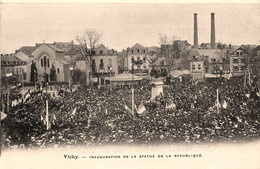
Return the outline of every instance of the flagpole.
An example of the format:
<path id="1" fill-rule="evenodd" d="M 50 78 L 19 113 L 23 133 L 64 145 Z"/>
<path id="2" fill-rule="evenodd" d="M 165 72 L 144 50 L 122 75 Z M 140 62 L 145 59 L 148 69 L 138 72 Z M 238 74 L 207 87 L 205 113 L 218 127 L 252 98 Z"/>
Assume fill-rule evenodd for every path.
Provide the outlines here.
<path id="1" fill-rule="evenodd" d="M 48 100 L 46 98 L 46 127 L 48 131 L 49 127 L 48 121 L 49 123 L 48 117 L 49 113 L 48 112 Z"/>
<path id="2" fill-rule="evenodd" d="M 132 66 L 132 115 L 134 119 L 134 63 Z"/>
<path id="3" fill-rule="evenodd" d="M 219 98 L 218 87 L 217 90 L 217 112 L 219 115 Z"/>
<path id="4" fill-rule="evenodd" d="M 244 89 L 246 86 L 246 72 L 245 70 L 244 82 Z"/>

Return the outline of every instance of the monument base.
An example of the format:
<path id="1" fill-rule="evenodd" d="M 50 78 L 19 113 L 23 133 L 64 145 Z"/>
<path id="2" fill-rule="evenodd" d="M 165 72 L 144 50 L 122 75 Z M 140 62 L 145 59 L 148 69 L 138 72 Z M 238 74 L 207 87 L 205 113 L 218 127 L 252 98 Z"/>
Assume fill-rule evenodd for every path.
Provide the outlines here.
<path id="1" fill-rule="evenodd" d="M 164 83 L 160 80 L 154 80 L 150 83 L 152 84 L 151 99 L 153 99 L 157 96 L 161 94 L 163 94 L 163 85 Z"/>

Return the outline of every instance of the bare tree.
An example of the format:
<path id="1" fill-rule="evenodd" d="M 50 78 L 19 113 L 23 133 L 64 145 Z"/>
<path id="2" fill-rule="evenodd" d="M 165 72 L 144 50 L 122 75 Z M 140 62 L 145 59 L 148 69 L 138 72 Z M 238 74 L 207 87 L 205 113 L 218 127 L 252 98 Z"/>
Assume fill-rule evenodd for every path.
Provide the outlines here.
<path id="1" fill-rule="evenodd" d="M 92 29 L 85 29 L 83 35 L 77 35 L 76 40 L 79 44 L 79 46 L 80 52 L 84 59 L 85 59 L 86 71 L 86 84 L 87 84 L 91 83 L 92 79 L 92 66 L 93 68 L 92 62 L 92 58 L 95 54 L 95 48 L 99 45 L 102 35 L 102 34 Z"/>
<path id="2" fill-rule="evenodd" d="M 222 78 L 222 76 L 225 70 L 226 72 L 228 68 L 227 69 L 227 65 L 229 68 L 229 51 L 224 48 L 220 49 L 222 50 L 216 50 L 216 54 L 220 57 L 221 61 L 219 62 L 222 63 L 222 70 L 220 70 L 220 75 Z"/>
<path id="3" fill-rule="evenodd" d="M 172 39 L 170 39 L 165 35 L 160 34 L 159 37 L 159 42 L 161 45 L 161 53 L 160 55 L 165 58 L 166 62 L 167 74 L 168 78 L 170 76 L 170 72 L 172 71 L 176 60 L 177 60 L 181 57 L 183 52 L 185 48 L 185 47 L 182 43 L 178 43 L 173 40 L 175 40 L 175 36 L 174 35 Z"/>

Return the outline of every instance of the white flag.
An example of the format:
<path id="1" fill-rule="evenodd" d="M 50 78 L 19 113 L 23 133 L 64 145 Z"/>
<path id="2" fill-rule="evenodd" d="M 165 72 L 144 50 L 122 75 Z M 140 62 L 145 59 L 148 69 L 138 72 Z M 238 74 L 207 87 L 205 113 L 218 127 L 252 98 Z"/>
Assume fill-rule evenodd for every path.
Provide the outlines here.
<path id="1" fill-rule="evenodd" d="M 139 114 L 143 114 L 146 110 L 144 105 L 142 104 L 141 104 L 138 109 L 137 112 Z"/>
<path id="2" fill-rule="evenodd" d="M 5 113 L 1 112 L 1 117 L 0 121 L 4 120 L 7 116 Z"/>
<path id="3" fill-rule="evenodd" d="M 72 112 L 73 117 L 76 113 L 76 109 L 77 111 L 76 106 Z"/>
<path id="4" fill-rule="evenodd" d="M 227 103 L 224 99 L 224 102 L 222 106 L 225 110 L 227 107 Z"/>

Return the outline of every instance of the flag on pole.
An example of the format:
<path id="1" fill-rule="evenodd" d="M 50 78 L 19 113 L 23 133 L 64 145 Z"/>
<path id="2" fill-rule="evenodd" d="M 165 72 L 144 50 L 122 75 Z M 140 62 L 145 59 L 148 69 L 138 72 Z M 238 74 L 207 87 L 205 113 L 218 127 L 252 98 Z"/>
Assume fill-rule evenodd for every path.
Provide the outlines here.
<path id="1" fill-rule="evenodd" d="M 7 116 L 5 113 L 1 112 L 1 117 L 0 121 L 4 120 Z"/>
<path id="2" fill-rule="evenodd" d="M 221 107 L 225 109 L 226 109 L 228 104 L 227 104 L 226 100 L 222 99 L 219 93 L 218 88 L 217 91 L 217 108 L 219 113 L 219 108 Z"/>
<path id="3" fill-rule="evenodd" d="M 217 113 L 219 113 L 219 109 L 220 105 L 219 100 L 219 96 L 218 87 L 217 90 L 217 99 L 216 103 L 217 101 L 216 105 L 217 109 Z"/>
<path id="4" fill-rule="evenodd" d="M 225 110 L 227 107 L 227 103 L 224 99 L 222 106 Z"/>
<path id="5" fill-rule="evenodd" d="M 43 121 L 43 116 L 41 114 L 41 121 Z"/>
<path id="6" fill-rule="evenodd" d="M 137 114 L 141 115 L 145 115 L 147 112 L 145 107 L 142 102 L 141 106 L 140 104 L 137 110 Z"/>
<path id="7" fill-rule="evenodd" d="M 77 108 L 75 107 L 72 112 L 73 117 L 76 113 Z"/>
<path id="8" fill-rule="evenodd" d="M 128 108 L 129 107 L 125 105 L 124 107 L 128 115 L 129 114 L 132 118 L 132 111 Z"/>

